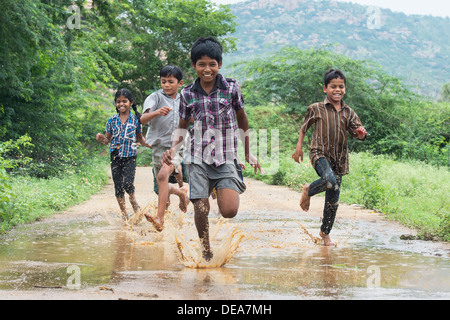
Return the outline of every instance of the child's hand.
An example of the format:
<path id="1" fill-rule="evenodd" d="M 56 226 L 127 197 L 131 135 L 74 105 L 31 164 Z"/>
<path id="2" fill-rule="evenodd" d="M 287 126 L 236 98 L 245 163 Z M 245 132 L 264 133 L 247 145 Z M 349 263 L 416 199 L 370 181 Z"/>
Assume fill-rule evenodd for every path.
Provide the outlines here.
<path id="1" fill-rule="evenodd" d="M 143 147 L 146 147 L 152 149 L 152 145 L 151 145 L 147 143 L 142 143 L 141 141 L 140 145 Z"/>
<path id="2" fill-rule="evenodd" d="M 261 174 L 265 174 L 265 173 L 261 166 L 256 157 L 255 157 L 251 154 L 250 154 L 246 156 L 246 161 L 254 168 L 254 172 L 256 175 L 258 170 L 259 170 Z"/>
<path id="3" fill-rule="evenodd" d="M 172 110 L 173 109 L 165 106 L 164 106 L 158 110 L 158 115 L 161 116 L 167 116 Z"/>
<path id="4" fill-rule="evenodd" d="M 171 148 L 163 153 L 162 156 L 161 161 L 161 165 L 162 165 L 166 164 L 170 166 L 172 163 L 172 153 L 174 152 L 174 148 Z"/>
<path id="5" fill-rule="evenodd" d="M 103 134 L 99 133 L 97 133 L 96 138 L 97 141 L 100 141 L 104 140 L 105 136 Z"/>
<path id="6" fill-rule="evenodd" d="M 292 156 L 293 160 L 298 163 L 303 162 L 303 151 L 300 147 L 299 151 L 297 148 L 295 151 Z M 299 160 L 300 158 L 300 161 Z"/>
<path id="7" fill-rule="evenodd" d="M 361 126 L 356 129 L 356 134 L 357 134 L 359 139 L 364 139 L 366 137 L 367 133 L 366 129 L 363 127 Z"/>

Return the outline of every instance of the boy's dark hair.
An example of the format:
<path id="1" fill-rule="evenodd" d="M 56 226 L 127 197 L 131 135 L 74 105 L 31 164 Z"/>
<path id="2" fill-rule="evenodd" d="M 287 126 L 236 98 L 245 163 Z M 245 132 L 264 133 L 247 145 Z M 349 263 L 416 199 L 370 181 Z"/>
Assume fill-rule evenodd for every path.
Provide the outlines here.
<path id="1" fill-rule="evenodd" d="M 196 62 L 204 56 L 208 56 L 210 58 L 216 60 L 219 64 L 222 60 L 222 50 L 223 52 L 222 45 L 213 37 L 199 37 L 195 42 L 191 50 L 191 61 L 195 66 Z"/>
<path id="2" fill-rule="evenodd" d="M 137 110 L 137 106 L 134 99 L 133 95 L 129 89 L 123 88 L 118 90 L 117 91 L 115 95 L 114 102 L 116 102 L 117 98 L 121 97 L 122 96 L 126 98 L 131 102 L 131 106 L 134 111 L 139 122 L 140 124 L 140 119 L 141 115 Z M 119 114 L 119 111 L 116 106 L 116 110 Z"/>
<path id="3" fill-rule="evenodd" d="M 326 88 L 331 81 L 331 80 L 340 78 L 340 79 L 344 80 L 345 85 L 346 83 L 346 78 L 342 71 L 334 69 L 331 69 L 325 73 L 324 80 L 324 84 Z"/>
<path id="4" fill-rule="evenodd" d="M 183 78 L 183 73 L 181 69 L 177 66 L 172 65 L 168 65 L 161 68 L 160 73 L 160 77 L 165 77 L 174 76 L 178 81 L 179 83 Z"/>

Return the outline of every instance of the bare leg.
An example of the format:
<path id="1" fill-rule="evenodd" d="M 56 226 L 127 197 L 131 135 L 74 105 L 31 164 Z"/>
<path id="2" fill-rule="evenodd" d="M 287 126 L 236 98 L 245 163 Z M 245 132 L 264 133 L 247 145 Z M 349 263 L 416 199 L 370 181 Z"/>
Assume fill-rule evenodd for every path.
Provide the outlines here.
<path id="1" fill-rule="evenodd" d="M 209 199 L 197 199 L 192 201 L 194 205 L 194 213 L 195 223 L 200 240 L 203 247 L 203 257 L 206 261 L 210 261 L 214 257 L 210 247 L 209 234 L 209 223 L 208 216 L 210 209 Z"/>
<path id="2" fill-rule="evenodd" d="M 239 207 L 239 203 L 240 201 L 238 192 L 232 189 L 218 189 L 217 192 L 217 201 L 219 209 L 220 214 L 225 218 L 234 218 L 237 214 Z"/>
<path id="3" fill-rule="evenodd" d="M 189 201 L 186 187 L 178 188 L 170 185 L 168 181 L 170 176 L 174 170 L 173 164 L 169 166 L 164 164 L 160 170 L 157 177 L 158 190 L 159 194 L 158 199 L 158 209 L 156 217 L 153 217 L 147 212 L 144 214 L 147 220 L 152 223 L 155 227 L 157 231 L 162 231 L 164 227 L 164 218 L 166 209 L 170 202 L 170 194 L 176 194 L 180 199 L 180 203 L 179 207 L 183 212 L 187 212 L 187 206 Z"/>
<path id="4" fill-rule="evenodd" d="M 125 197 L 118 197 L 116 198 L 119 205 L 120 210 L 124 219 L 127 220 L 128 218 L 127 211 L 126 213 L 126 208 Z"/>
<path id="5" fill-rule="evenodd" d="M 302 195 L 300 201 L 300 206 L 306 213 L 309 209 L 310 205 L 310 196 L 308 195 L 309 187 L 311 185 L 307 184 L 303 186 Z"/>
<path id="6" fill-rule="evenodd" d="M 140 208 L 139 204 L 138 204 L 134 193 L 130 194 L 129 195 L 129 200 L 133 208 L 133 210 L 136 214 L 140 209 Z"/>
<path id="7" fill-rule="evenodd" d="M 184 182 L 183 181 L 183 177 L 182 168 L 181 164 L 180 164 L 177 169 L 178 173 L 174 175 L 180 188 L 183 187 Z"/>
<path id="8" fill-rule="evenodd" d="M 324 241 L 325 246 L 335 246 L 335 243 L 332 242 L 329 235 L 324 233 L 321 230 L 319 233 L 320 236 Z"/>

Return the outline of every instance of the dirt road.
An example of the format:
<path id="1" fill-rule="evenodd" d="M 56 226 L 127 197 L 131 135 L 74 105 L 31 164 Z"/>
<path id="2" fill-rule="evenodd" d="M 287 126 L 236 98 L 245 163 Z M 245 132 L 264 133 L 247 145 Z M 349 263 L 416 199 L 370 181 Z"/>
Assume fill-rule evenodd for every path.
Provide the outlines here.
<path id="1" fill-rule="evenodd" d="M 148 287 L 143 288 L 140 281 L 133 281 L 123 281 L 112 288 L 99 286 L 95 287 L 89 286 L 81 290 L 72 290 L 48 288 L 33 290 L 0 290 L 0 299 L 167 299 L 190 299 L 191 295 L 187 296 L 180 292 L 177 285 L 172 290 L 167 288 L 167 284 L 163 284 L 156 293 L 149 292 Z M 302 212 L 299 206 L 300 192 L 281 186 L 270 186 L 258 181 L 246 178 L 247 190 L 241 197 L 240 212 L 285 212 L 294 217 L 310 217 L 317 220 L 321 216 L 324 201 L 323 197 L 312 197 L 309 213 Z M 109 184 L 100 192 L 84 203 L 73 207 L 44 221 L 38 222 L 51 225 L 56 223 L 63 224 L 76 220 L 85 220 L 108 215 L 118 211 L 118 206 L 114 197 L 114 188 L 110 178 Z M 337 221 L 348 219 L 360 221 L 365 221 L 369 224 L 388 224 L 400 233 L 414 234 L 414 232 L 394 222 L 387 222 L 383 216 L 370 210 L 364 210 L 358 206 L 341 204 L 338 211 Z M 151 168 L 138 167 L 135 184 L 137 201 L 142 205 L 156 201 L 156 196 L 153 191 L 153 178 Z M 430 246 L 430 252 L 438 246 L 445 251 L 449 252 L 449 244 L 444 243 Z M 162 272 L 167 272 L 166 278 L 174 276 L 172 268 L 173 263 L 169 261 L 169 270 Z M 216 202 L 214 201 L 211 206 L 212 216 L 217 212 Z M 222 277 L 222 272 L 231 272 L 222 270 L 213 272 L 214 277 Z M 222 298 L 221 294 L 207 296 L 207 298 Z M 193 211 L 192 204 L 189 204 L 188 213 Z M 183 277 L 192 277 L 191 273 L 187 272 Z M 257 299 L 262 297 L 251 295 L 250 299 Z M 129 202 L 128 205 L 129 212 L 132 212 Z M 137 277 L 132 272 L 130 278 Z M 197 277 L 202 275 L 197 272 Z M 151 286 L 156 286 L 153 281 Z M 176 199 L 171 200 L 177 203 Z"/>

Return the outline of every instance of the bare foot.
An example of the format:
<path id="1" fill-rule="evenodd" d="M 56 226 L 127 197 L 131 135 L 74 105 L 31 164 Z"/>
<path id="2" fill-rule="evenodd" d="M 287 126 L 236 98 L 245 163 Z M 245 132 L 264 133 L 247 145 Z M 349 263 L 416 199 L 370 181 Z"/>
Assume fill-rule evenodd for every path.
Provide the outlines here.
<path id="1" fill-rule="evenodd" d="M 309 184 L 303 186 L 302 195 L 300 201 L 300 206 L 306 213 L 309 209 L 310 205 L 310 196 L 308 195 L 309 185 Z"/>
<path id="2" fill-rule="evenodd" d="M 209 262 L 213 257 L 213 254 L 211 250 L 204 250 L 203 253 L 203 255 L 202 255 L 205 260 L 205 261 Z"/>
<path id="3" fill-rule="evenodd" d="M 189 203 L 189 197 L 187 192 L 187 188 L 183 187 L 179 189 L 182 193 L 182 196 L 180 196 L 180 200 L 179 207 L 182 212 L 186 213 L 187 211 L 187 207 Z"/>
<path id="4" fill-rule="evenodd" d="M 159 220 L 158 217 L 152 217 L 148 212 L 144 214 L 144 215 L 147 220 L 148 221 L 153 224 L 153 225 L 158 232 L 161 232 L 164 228 L 164 221 Z"/>
<path id="5" fill-rule="evenodd" d="M 336 244 L 332 242 L 331 241 L 330 236 L 326 234 L 321 231 L 320 232 L 319 234 L 320 236 L 324 241 L 325 246 L 336 246 Z"/>

